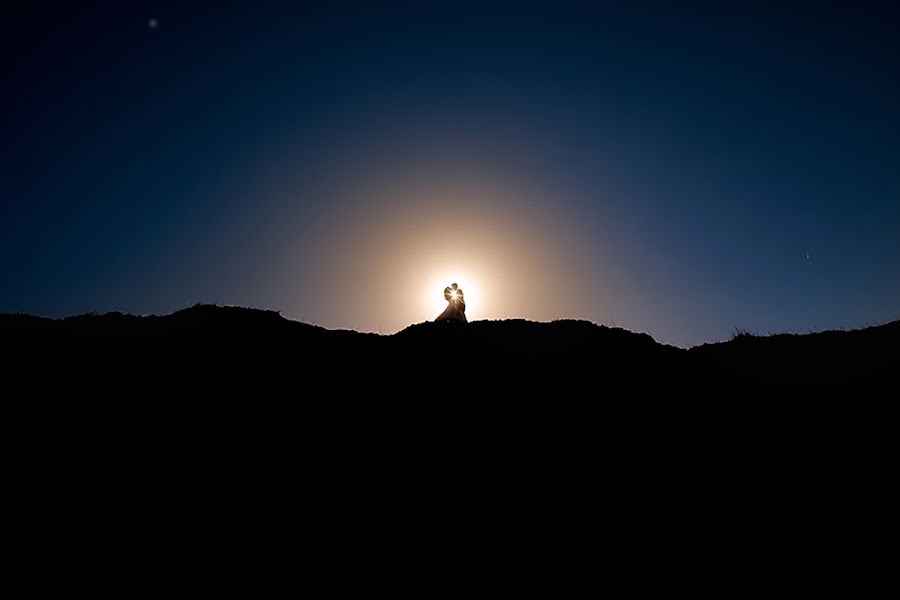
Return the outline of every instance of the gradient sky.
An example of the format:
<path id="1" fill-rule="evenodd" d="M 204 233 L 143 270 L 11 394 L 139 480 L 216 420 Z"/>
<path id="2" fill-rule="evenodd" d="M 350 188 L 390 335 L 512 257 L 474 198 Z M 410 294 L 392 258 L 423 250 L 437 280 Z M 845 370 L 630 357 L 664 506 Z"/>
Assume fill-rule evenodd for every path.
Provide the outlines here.
<path id="1" fill-rule="evenodd" d="M 559 2 L 246 2 L 25 3 L 4 16 L 0 222 L 0 310 L 58 316 L 91 311 L 166 313 L 200 301 L 273 308 L 290 317 L 331 327 L 390 332 L 440 313 L 443 287 L 455 280 L 466 290 L 470 318 L 582 318 L 650 333 L 662 341 L 684 346 L 728 337 L 736 326 L 761 333 L 860 326 L 900 317 L 900 10 L 895 2 L 638 2 L 574 4 Z"/>

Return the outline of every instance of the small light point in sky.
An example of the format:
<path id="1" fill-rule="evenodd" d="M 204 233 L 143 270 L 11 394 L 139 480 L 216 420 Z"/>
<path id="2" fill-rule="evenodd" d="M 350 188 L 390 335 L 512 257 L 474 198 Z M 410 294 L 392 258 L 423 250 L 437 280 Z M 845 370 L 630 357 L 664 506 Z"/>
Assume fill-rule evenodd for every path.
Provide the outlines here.
<path id="1" fill-rule="evenodd" d="M 151 29 L 155 29 L 158 27 L 159 23 L 157 19 L 152 17 L 148 19 L 148 27 Z"/>

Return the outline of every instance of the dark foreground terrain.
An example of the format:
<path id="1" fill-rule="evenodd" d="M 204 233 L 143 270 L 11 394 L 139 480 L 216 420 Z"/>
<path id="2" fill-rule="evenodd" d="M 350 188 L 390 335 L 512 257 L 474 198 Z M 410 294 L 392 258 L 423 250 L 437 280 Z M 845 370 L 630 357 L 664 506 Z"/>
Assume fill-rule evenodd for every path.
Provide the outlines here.
<path id="1" fill-rule="evenodd" d="M 900 322 L 855 331 L 761 337 L 739 335 L 730 341 L 684 350 L 656 343 L 650 336 L 578 321 L 539 323 L 518 320 L 419 324 L 389 336 L 325 329 L 285 319 L 271 311 L 201 305 L 165 316 L 87 315 L 56 320 L 20 315 L 0 315 L 3 398 L 17 406 L 45 411 L 46 420 L 129 436 L 148 428 L 163 437 L 185 427 L 197 435 L 234 436 L 257 441 L 276 438 L 279 429 L 375 444 L 452 430 L 457 440 L 486 431 L 497 438 L 521 436 L 527 439 L 566 440 L 575 434 L 582 443 L 609 443 L 641 451 L 701 446 L 783 445 L 813 447 L 846 444 L 879 444 L 891 442 L 900 412 L 894 380 L 900 340 Z"/>
<path id="2" fill-rule="evenodd" d="M 686 351 L 658 344 L 650 336 L 573 321 L 538 323 L 522 321 L 419 324 L 391 336 L 332 331 L 283 319 L 275 312 L 198 305 L 168 316 L 89 315 L 56 320 L 14 315 L 0 316 L 0 393 L 4 408 L 4 485 L 8 522 L 18 529 L 11 568 L 29 575 L 29 582 L 64 581 L 68 588 L 173 590 L 186 575 L 256 595 L 273 581 L 270 573 L 295 574 L 300 586 L 312 573 L 333 583 L 362 582 L 369 588 L 422 577 L 431 583 L 494 572 L 503 561 L 551 561 L 564 546 L 566 568 L 602 569 L 637 582 L 660 577 L 648 573 L 646 553 L 659 553 L 670 566 L 693 545 L 701 545 L 727 570 L 735 549 L 767 557 L 793 536 L 829 555 L 838 537 L 882 532 L 894 505 L 892 495 L 898 404 L 895 379 L 900 322 L 858 331 L 760 338 L 747 336 Z M 784 546 L 793 571 L 798 553 Z"/>

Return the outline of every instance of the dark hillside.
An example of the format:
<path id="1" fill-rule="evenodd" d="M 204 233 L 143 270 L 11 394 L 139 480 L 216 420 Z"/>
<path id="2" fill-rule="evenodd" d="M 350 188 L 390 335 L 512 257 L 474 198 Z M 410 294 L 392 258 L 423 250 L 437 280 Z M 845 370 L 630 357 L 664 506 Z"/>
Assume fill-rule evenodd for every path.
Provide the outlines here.
<path id="1" fill-rule="evenodd" d="M 348 428 L 363 424 L 366 433 L 398 431 L 411 436 L 440 427 L 487 428 L 494 432 L 539 430 L 541 436 L 576 430 L 603 442 L 615 440 L 650 448 L 712 443 L 721 444 L 785 443 L 800 446 L 890 440 L 898 417 L 891 379 L 900 331 L 900 322 L 858 331 L 763 337 L 740 335 L 728 342 L 701 346 L 688 351 L 658 344 L 649 336 L 578 321 L 536 323 L 523 320 L 421 323 L 389 336 L 323 329 L 285 319 L 273 311 L 199 305 L 167 316 L 87 315 L 55 320 L 19 315 L 0 315 L 4 396 L 26 411 L 38 406 L 52 414 L 114 424 L 120 416 L 139 426 L 152 422 L 164 428 L 195 419 L 256 421 L 259 427 L 303 427 L 343 420 Z"/>

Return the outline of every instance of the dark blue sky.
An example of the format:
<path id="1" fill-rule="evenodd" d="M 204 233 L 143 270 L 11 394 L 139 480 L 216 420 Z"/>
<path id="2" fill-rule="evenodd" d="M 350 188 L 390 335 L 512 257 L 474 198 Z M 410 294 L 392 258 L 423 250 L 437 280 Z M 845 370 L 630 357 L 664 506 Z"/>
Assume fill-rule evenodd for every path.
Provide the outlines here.
<path id="1" fill-rule="evenodd" d="M 389 331 L 432 316 L 418 284 L 431 276 L 469 278 L 482 297 L 476 317 L 580 317 L 649 332 L 663 341 L 685 345 L 727 337 L 735 326 L 766 332 L 861 326 L 900 317 L 900 8 L 889 2 L 751 2 L 495 3 L 481 2 L 323 3 L 229 2 L 28 3 L 4 20 L 0 218 L 0 310 L 63 316 L 89 310 L 161 313 L 198 301 L 272 307 L 289 316 L 334 327 Z"/>

